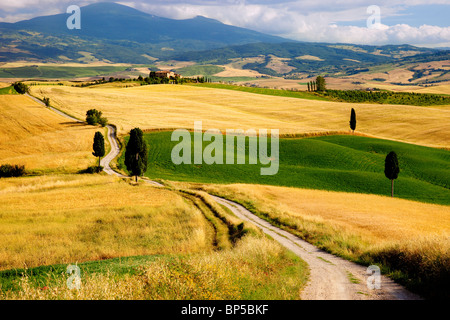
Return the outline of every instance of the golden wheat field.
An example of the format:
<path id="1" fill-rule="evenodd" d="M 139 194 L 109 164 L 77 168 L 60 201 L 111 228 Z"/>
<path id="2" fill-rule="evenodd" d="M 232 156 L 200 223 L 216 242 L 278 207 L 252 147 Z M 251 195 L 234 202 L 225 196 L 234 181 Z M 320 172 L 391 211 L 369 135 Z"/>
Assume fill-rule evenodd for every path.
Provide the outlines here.
<path id="1" fill-rule="evenodd" d="M 203 186 L 203 189 L 249 205 L 269 220 L 281 225 L 297 235 L 330 252 L 349 259 L 366 260 L 369 256 L 390 263 L 395 263 L 395 258 L 383 258 L 390 255 L 403 257 L 404 262 L 426 273 L 435 272 L 443 272 L 450 258 L 450 215 L 448 207 L 380 196 L 279 187 L 237 184 L 225 186 Z"/>
<path id="2" fill-rule="evenodd" d="M 29 98 L 21 95 L 0 95 L 0 163 L 25 165 L 27 170 L 35 170 L 47 172 L 74 172 L 94 164 L 96 160 L 92 155 L 93 138 L 96 131 L 102 131 L 105 135 L 105 129 L 72 122 L 40 105 Z"/>
<path id="3" fill-rule="evenodd" d="M 412 201 L 375 195 L 302 189 L 259 185 L 234 184 L 223 186 L 216 185 L 203 188 L 207 190 L 218 192 L 232 198 L 240 200 L 250 199 L 258 207 L 276 213 L 281 216 L 287 216 L 294 219 L 303 219 L 335 225 L 339 228 L 344 228 L 350 230 L 356 234 L 361 234 L 378 242 L 383 241 L 404 240 L 424 238 L 450 238 L 450 213 L 447 206 L 423 203 Z"/>
<path id="4" fill-rule="evenodd" d="M 82 119 L 88 109 L 95 108 L 102 111 L 111 123 L 118 125 L 120 134 L 127 134 L 130 129 L 137 127 L 144 129 L 171 128 L 193 128 L 194 121 L 203 121 L 203 128 L 234 129 L 262 128 L 269 129 L 279 129 L 281 134 L 349 130 L 350 108 L 355 108 L 357 116 L 357 131 L 378 137 L 438 147 L 450 147 L 448 136 L 450 117 L 450 109 L 426 107 L 386 105 L 341 103 L 261 95 L 228 90 L 176 85 L 152 85 L 132 88 L 101 88 L 53 87 L 37 86 L 31 88 L 32 93 L 39 97 L 50 97 L 52 104 Z"/>
<path id="5" fill-rule="evenodd" d="M 206 252 L 212 250 L 213 231 L 199 210 L 179 195 L 170 191 L 145 184 L 133 185 L 114 177 L 97 175 L 58 175 L 54 176 L 28 177 L 12 179 L 0 179 L 0 269 L 20 268 L 63 263 L 72 263 L 110 258 L 122 256 Z"/>

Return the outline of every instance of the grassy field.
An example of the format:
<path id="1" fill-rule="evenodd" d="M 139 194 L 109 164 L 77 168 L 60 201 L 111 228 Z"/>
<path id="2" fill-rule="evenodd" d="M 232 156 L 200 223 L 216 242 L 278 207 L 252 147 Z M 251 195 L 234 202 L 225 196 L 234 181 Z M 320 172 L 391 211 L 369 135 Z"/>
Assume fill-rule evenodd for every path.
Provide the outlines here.
<path id="1" fill-rule="evenodd" d="M 86 67 L 64 66 L 48 66 L 36 65 L 34 66 L 27 66 L 4 68 L 0 68 L 0 78 L 21 78 L 30 79 L 34 78 L 61 79 L 92 77 L 106 75 L 121 71 L 125 71 L 128 67 L 118 66 L 100 66 Z"/>
<path id="2" fill-rule="evenodd" d="M 0 95 L 14 95 L 18 94 L 16 90 L 15 90 L 13 86 L 8 86 L 10 87 L 4 87 L 0 88 Z"/>
<path id="3" fill-rule="evenodd" d="M 196 65 L 192 66 L 188 66 L 178 69 L 177 68 L 177 72 L 186 77 L 197 76 L 203 76 L 208 77 L 216 74 L 221 72 L 225 70 L 225 69 L 226 68 L 217 66 L 211 65 Z"/>
<path id="4" fill-rule="evenodd" d="M 223 84 L 207 83 L 202 84 L 192 84 L 195 86 L 217 89 L 223 89 L 244 92 L 266 95 L 284 97 L 297 98 L 310 100 L 314 100 L 329 101 L 326 97 L 323 97 L 312 93 L 301 91 L 282 90 L 276 89 L 241 86 Z"/>
<path id="5" fill-rule="evenodd" d="M 0 163 L 25 165 L 26 169 L 36 173 L 63 172 L 74 172 L 85 169 L 96 161 L 92 154 L 92 143 L 95 132 L 106 130 L 90 126 L 71 122 L 40 105 L 25 96 L 19 95 L 0 95 Z"/>
<path id="6" fill-rule="evenodd" d="M 229 248 L 217 247 L 217 227 L 200 207 L 180 193 L 172 190 L 153 187 L 145 183 L 137 185 L 109 176 L 96 175 L 74 176 L 76 175 L 0 179 L 0 241 L 3 245 L 0 252 L 0 299 L 224 299 L 299 299 L 300 291 L 307 281 L 308 271 L 305 263 L 273 241 L 266 238 L 254 226 L 244 225 L 245 234 L 235 238 L 232 232 L 242 221 L 222 210 L 205 198 L 203 202 L 222 222 L 226 221 L 230 231 L 229 236 L 232 244 Z M 68 276 L 65 272 L 68 264 L 76 264 L 80 267 L 82 286 L 80 290 L 68 290 L 66 283 Z"/>
<path id="7" fill-rule="evenodd" d="M 212 237 L 213 231 L 199 210 L 175 193 L 145 185 L 134 186 L 107 176 L 75 175 L 47 176 L 0 180 L 0 230 L 0 241 L 3 245 L 0 251 L 0 269 L 31 267 L 61 263 L 70 263 L 126 256 L 155 254 L 205 252 L 212 249 Z"/>
<path id="8" fill-rule="evenodd" d="M 235 184 L 237 185 L 213 185 L 195 186 L 241 203 L 259 216 L 293 233 L 323 249 L 351 260 L 368 265 L 376 263 L 382 266 L 383 271 L 401 283 L 429 298 L 446 299 L 448 295 L 450 256 L 450 246 L 448 239 L 450 232 L 450 214 L 447 206 L 428 204 L 399 199 L 371 195 L 255 185 Z"/>
<path id="9" fill-rule="evenodd" d="M 68 265 L 56 265 L 31 269 L 0 272 L 0 279 L 3 291 L 0 291 L 0 299 L 27 300 L 56 299 L 145 300 L 259 300 L 282 300 L 299 299 L 301 290 L 306 284 L 308 273 L 306 264 L 276 243 L 265 238 L 245 237 L 231 250 L 220 251 L 182 256 L 178 255 L 159 255 L 127 257 L 78 264 L 81 270 L 81 290 L 68 290 L 66 283 L 68 276 L 64 274 Z M 21 276 L 21 271 L 26 276 Z"/>
<path id="10" fill-rule="evenodd" d="M 169 85 L 152 85 L 132 88 L 77 88 L 61 86 L 33 86 L 30 91 L 40 98 L 49 97 L 55 106 L 80 118 L 84 118 L 86 111 L 94 106 L 104 114 L 110 121 L 118 126 L 119 134 L 126 134 L 134 127 L 145 129 L 172 128 L 193 128 L 194 122 L 202 120 L 204 128 L 233 129 L 246 129 L 253 128 L 280 129 L 281 134 L 312 132 L 347 131 L 351 108 L 355 108 L 357 116 L 357 131 L 374 136 L 425 145 L 450 148 L 448 136 L 448 124 L 450 120 L 450 110 L 442 107 L 438 108 L 405 106 L 342 103 L 291 98 L 212 88 L 206 88 L 195 86 Z"/>
<path id="11" fill-rule="evenodd" d="M 260 176 L 260 168 L 271 166 L 260 164 L 256 165 L 248 164 L 248 149 L 246 164 L 238 165 L 216 164 L 208 165 L 204 164 L 200 165 L 187 164 L 173 165 L 171 158 L 172 148 L 179 142 L 171 140 L 171 131 L 145 134 L 149 150 L 149 163 L 146 175 L 151 178 L 207 183 L 252 183 L 349 192 L 376 194 L 390 196 L 390 182 L 384 175 L 384 161 L 387 154 L 394 149 L 397 153 L 401 170 L 399 177 L 395 182 L 395 196 L 401 198 L 441 204 L 450 204 L 450 173 L 449 169 L 450 155 L 448 151 L 384 140 L 355 136 L 328 136 L 298 139 L 280 139 L 280 166 L 277 174 L 270 176 Z M 117 161 L 124 168 L 124 155 Z M 204 148 L 210 143 L 206 142 L 202 144 Z M 224 164 L 227 152 L 224 152 Z"/>

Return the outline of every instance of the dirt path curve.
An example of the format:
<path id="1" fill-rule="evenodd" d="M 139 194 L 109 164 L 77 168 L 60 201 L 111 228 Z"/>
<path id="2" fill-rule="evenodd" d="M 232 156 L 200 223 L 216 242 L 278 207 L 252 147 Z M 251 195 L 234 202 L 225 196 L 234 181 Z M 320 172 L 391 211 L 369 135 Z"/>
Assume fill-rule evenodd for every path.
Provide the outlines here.
<path id="1" fill-rule="evenodd" d="M 381 289 L 375 290 L 368 289 L 367 280 L 371 274 L 367 274 L 367 268 L 327 253 L 288 232 L 274 226 L 253 214 L 244 207 L 229 200 L 210 195 L 214 200 L 230 209 L 233 213 L 241 219 L 253 223 L 274 239 L 306 262 L 310 269 L 310 278 L 308 284 L 302 293 L 301 298 L 305 300 L 416 300 L 421 298 L 411 293 L 385 276 L 381 276 Z M 109 142 L 112 150 L 101 160 L 101 164 L 107 174 L 122 177 L 127 177 L 113 170 L 110 166 L 110 162 L 121 153 L 117 141 L 116 128 L 107 124 Z M 55 109 L 50 107 L 51 110 L 73 121 L 83 122 Z M 143 180 L 155 186 L 164 187 L 161 183 L 149 180 Z M 27 94 L 33 100 L 45 106 L 43 102 Z"/>
<path id="2" fill-rule="evenodd" d="M 210 195 L 215 201 L 230 209 L 234 214 L 244 221 L 248 221 L 254 224 L 263 230 L 263 231 L 306 262 L 309 266 L 310 270 L 310 279 L 308 284 L 302 293 L 301 298 L 305 300 L 417 300 L 421 298 L 416 295 L 411 293 L 385 276 L 381 276 L 381 288 L 374 290 L 369 289 L 367 285 L 367 280 L 373 273 L 367 274 L 367 268 L 325 252 L 292 234 L 274 226 L 268 222 L 256 216 L 244 207 L 229 200 Z"/>

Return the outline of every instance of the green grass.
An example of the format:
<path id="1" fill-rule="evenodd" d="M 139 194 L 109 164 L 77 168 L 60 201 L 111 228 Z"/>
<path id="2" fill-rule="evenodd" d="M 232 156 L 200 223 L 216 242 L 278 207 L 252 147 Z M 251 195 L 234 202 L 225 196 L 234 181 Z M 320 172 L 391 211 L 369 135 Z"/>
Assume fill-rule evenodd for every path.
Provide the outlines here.
<path id="1" fill-rule="evenodd" d="M 0 78 L 21 78 L 30 79 L 34 78 L 53 79 L 66 79 L 83 77 L 104 76 L 116 72 L 125 71 L 127 67 L 106 66 L 88 67 L 75 67 L 53 66 L 25 66 L 27 67 L 4 68 L 0 68 Z"/>
<path id="2" fill-rule="evenodd" d="M 313 93 L 301 91 L 295 91 L 275 89 L 262 88 L 231 85 L 210 83 L 204 83 L 202 84 L 192 84 L 192 85 L 211 88 L 233 90 L 252 93 L 259 94 L 275 96 L 305 99 L 314 100 L 331 101 L 325 97 L 319 96 Z"/>
<path id="3" fill-rule="evenodd" d="M 196 75 L 211 76 L 220 72 L 224 71 L 225 69 L 226 68 L 222 67 L 211 65 L 192 65 L 194 66 L 189 66 L 178 69 L 177 72 L 186 77 L 194 76 Z"/>
<path id="4" fill-rule="evenodd" d="M 50 286 L 54 284 L 52 280 L 55 280 L 58 275 L 65 274 L 69 264 L 55 264 L 57 265 L 43 266 L 26 269 L 16 269 L 0 271 L 0 289 L 3 291 L 14 290 L 18 290 L 18 285 L 17 281 L 23 276 L 28 276 L 34 285 L 38 287 Z M 87 274 L 111 272 L 120 276 L 137 274 L 138 270 L 137 268 L 153 261 L 159 257 L 165 257 L 158 255 L 151 255 L 149 256 L 141 256 L 123 257 L 105 260 L 93 261 L 85 262 L 77 264 L 81 271 L 81 277 Z"/>
<path id="5" fill-rule="evenodd" d="M 0 95 L 5 95 L 12 94 L 16 95 L 18 94 L 16 90 L 15 90 L 13 86 L 9 86 L 11 87 L 0 88 Z"/>
<path id="6" fill-rule="evenodd" d="M 80 293 L 82 299 L 98 299 L 98 290 L 109 296 L 117 296 L 121 299 L 181 299 L 185 300 L 236 299 L 250 300 L 259 299 L 275 300 L 298 299 L 300 291 L 308 279 L 308 269 L 306 263 L 292 253 L 284 249 L 269 249 L 268 254 L 260 254 L 258 248 L 251 249 L 248 244 L 244 252 L 238 248 L 236 253 L 229 250 L 209 256 L 205 254 L 193 255 L 165 255 L 135 256 L 87 262 L 76 264 L 80 269 L 81 287 Z M 31 288 L 46 295 L 47 299 L 60 299 L 62 292 L 66 290 L 67 271 L 68 263 L 27 269 L 19 269 L 0 271 L 0 296 L 16 298 L 25 289 L 27 299 L 37 296 L 23 286 L 22 280 L 26 279 Z M 111 282 L 93 282 L 95 292 L 91 292 L 89 282 L 97 275 L 106 276 Z M 133 286 L 131 295 L 120 293 L 124 283 Z M 228 259 L 236 260 L 236 264 L 228 263 Z M 153 272 L 161 272 L 161 267 L 164 273 L 153 275 Z M 55 289 L 60 292 L 55 294 Z"/>
<path id="7" fill-rule="evenodd" d="M 399 177 L 395 182 L 395 197 L 445 205 L 450 205 L 450 151 L 391 141 L 348 135 L 327 136 L 299 139 L 280 139 L 280 166 L 277 174 L 270 176 L 260 176 L 260 168 L 265 166 L 261 164 L 254 165 L 250 164 L 236 165 L 226 164 L 201 165 L 187 164 L 176 165 L 171 162 L 171 150 L 178 142 L 171 142 L 171 132 L 145 133 L 145 138 L 149 146 L 149 161 L 146 176 L 153 179 L 158 178 L 169 180 L 205 183 L 239 183 L 262 184 L 325 190 L 383 195 L 390 196 L 390 182 L 384 175 L 384 160 L 389 151 L 395 151 L 399 157 L 400 172 Z M 124 168 L 124 154 L 118 161 L 120 167 Z M 207 146 L 210 142 L 204 142 L 203 147 Z"/>
<path id="8" fill-rule="evenodd" d="M 257 79 L 256 77 L 238 76 L 227 77 L 211 76 L 212 77 L 208 77 L 214 82 L 234 82 L 251 81 Z"/>
<path id="9" fill-rule="evenodd" d="M 450 105 L 450 97 L 445 95 L 413 93 L 409 92 L 399 92 L 381 91 L 369 92 L 357 90 L 328 90 L 321 94 L 321 95 L 337 101 L 355 103 L 368 103 L 391 104 L 423 106 L 446 105 Z"/>

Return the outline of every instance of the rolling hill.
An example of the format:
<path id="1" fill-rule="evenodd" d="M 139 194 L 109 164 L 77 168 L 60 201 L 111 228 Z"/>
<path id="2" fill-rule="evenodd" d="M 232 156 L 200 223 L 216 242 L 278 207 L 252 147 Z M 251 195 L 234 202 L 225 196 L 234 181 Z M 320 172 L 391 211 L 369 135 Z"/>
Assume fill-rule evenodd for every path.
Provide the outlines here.
<path id="1" fill-rule="evenodd" d="M 172 54 L 174 50 L 178 52 L 193 50 L 203 50 L 231 45 L 258 42 L 280 42 L 289 40 L 246 29 L 224 24 L 218 21 L 200 16 L 185 20 L 177 20 L 159 17 L 136 10 L 130 7 L 114 3 L 96 3 L 81 8 L 82 21 L 81 30 L 69 30 L 66 26 L 66 21 L 69 15 L 64 13 L 50 16 L 39 17 L 14 23 L 0 23 L 1 38 L 0 42 L 4 48 L 0 55 L 2 60 L 35 59 L 45 60 L 52 59 L 76 59 L 82 57 L 81 52 L 89 52 L 101 60 L 105 59 L 116 62 L 149 63 L 149 58 L 142 55 L 153 56 L 159 58 Z"/>
<path id="2" fill-rule="evenodd" d="M 39 17 L 14 23 L 0 23 L 0 62 L 24 60 L 38 62 L 79 62 L 88 63 L 93 62 L 145 64 L 168 60 L 191 61 L 201 64 L 209 63 L 221 65 L 243 59 L 242 68 L 253 70 L 269 76 L 292 75 L 301 72 L 313 74 L 326 72 L 331 73 L 343 72 L 349 74 L 365 71 L 366 66 L 398 62 L 407 57 L 409 62 L 417 62 L 413 59 L 417 54 L 421 62 L 448 58 L 448 51 L 403 45 L 370 46 L 362 45 L 300 42 L 261 33 L 247 29 L 225 24 L 219 21 L 199 16 L 191 19 L 179 20 L 160 17 L 139 11 L 130 7 L 115 3 L 95 3 L 81 8 L 82 21 L 80 30 L 70 30 L 65 26 L 69 14 L 61 14 Z"/>
<path id="3" fill-rule="evenodd" d="M 74 173 L 95 163 L 92 154 L 92 140 L 98 128 L 68 121 L 61 116 L 54 113 L 25 96 L 16 94 L 10 94 L 9 92 L 0 96 L 0 164 L 9 164 L 25 165 L 27 171 L 35 173 Z"/>
<path id="4" fill-rule="evenodd" d="M 400 198 L 425 202 L 448 205 L 450 200 L 448 160 L 450 156 L 449 151 L 390 141 L 349 135 L 345 136 L 338 135 L 299 139 L 280 139 L 279 152 L 280 164 L 278 174 L 270 176 L 261 176 L 259 168 L 271 166 L 259 163 L 256 165 L 248 164 L 248 142 L 246 147 L 247 163 L 230 165 L 224 164 L 198 165 L 186 164 L 174 165 L 171 159 L 171 153 L 177 142 L 171 140 L 172 131 L 146 134 L 145 139 L 150 147 L 149 156 L 149 164 L 146 174 L 149 178 L 160 178 L 168 180 L 223 184 L 238 183 L 250 183 L 313 189 L 384 195 L 390 195 L 390 181 L 384 176 L 384 159 L 390 151 L 395 150 L 399 157 L 401 172 L 396 183 L 395 195 Z M 124 155 L 118 162 L 124 164 Z M 226 150 L 226 143 L 224 138 L 223 149 Z M 209 143 L 204 141 L 203 145 L 204 149 Z M 224 153 L 224 159 L 228 156 Z"/>

